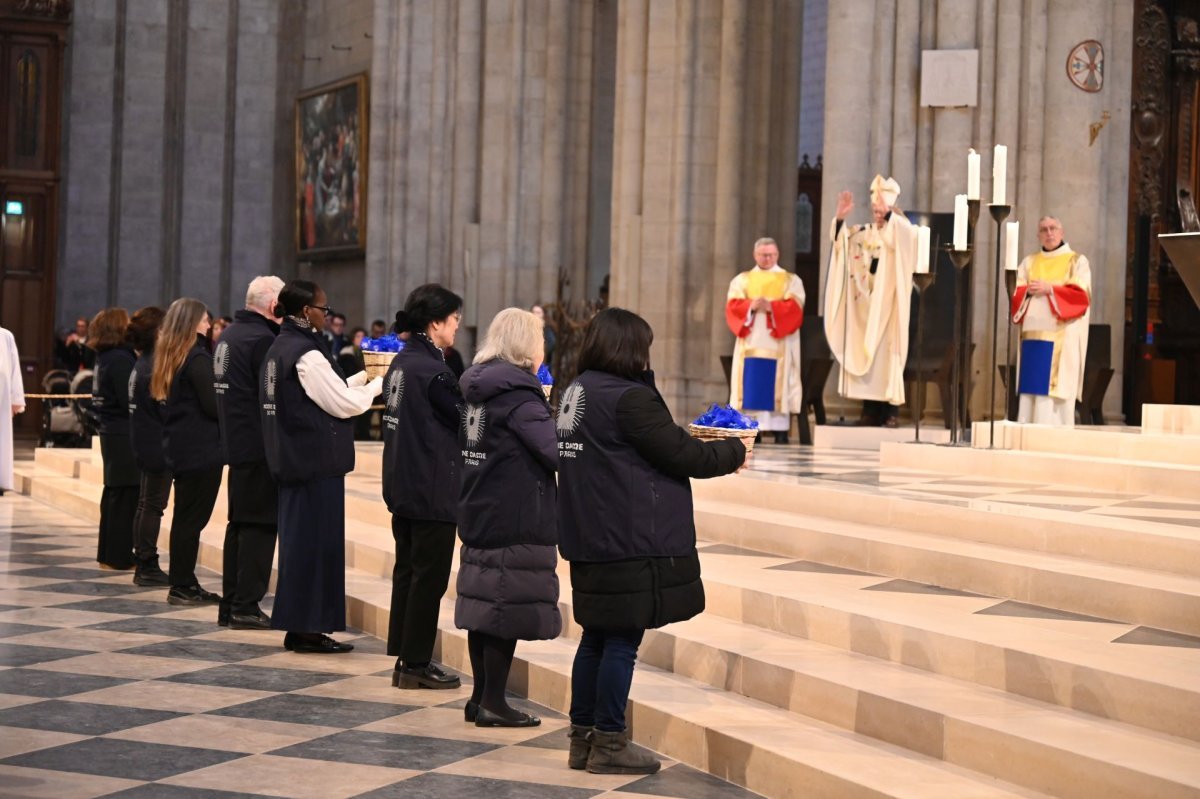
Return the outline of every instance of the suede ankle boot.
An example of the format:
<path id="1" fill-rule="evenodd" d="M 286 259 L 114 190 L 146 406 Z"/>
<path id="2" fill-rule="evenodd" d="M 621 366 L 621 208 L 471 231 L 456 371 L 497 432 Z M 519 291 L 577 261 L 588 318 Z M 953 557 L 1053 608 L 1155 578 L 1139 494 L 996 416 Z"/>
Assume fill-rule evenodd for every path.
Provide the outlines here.
<path id="1" fill-rule="evenodd" d="M 626 731 L 614 732 L 607 732 L 596 729 L 589 736 L 591 749 L 587 762 L 587 770 L 592 773 L 603 774 L 655 774 L 661 767 L 661 762 L 652 756 L 635 750 L 629 744 Z"/>
<path id="2" fill-rule="evenodd" d="M 593 731 L 593 727 L 587 727 L 571 724 L 568 734 L 570 745 L 568 763 L 569 769 L 582 770 L 587 767 L 591 749 L 591 745 L 588 739 L 589 734 Z"/>

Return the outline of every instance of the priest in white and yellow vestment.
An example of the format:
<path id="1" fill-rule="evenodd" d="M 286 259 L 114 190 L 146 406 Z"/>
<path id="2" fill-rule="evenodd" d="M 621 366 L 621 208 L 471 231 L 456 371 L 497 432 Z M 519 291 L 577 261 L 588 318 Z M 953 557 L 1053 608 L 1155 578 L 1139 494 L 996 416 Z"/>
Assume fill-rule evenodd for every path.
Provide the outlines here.
<path id="1" fill-rule="evenodd" d="M 730 405 L 758 421 L 760 430 L 775 432 L 776 443 L 786 443 L 792 414 L 800 412 L 802 391 L 799 331 L 802 323 L 805 294 L 802 282 L 798 276 L 778 266 L 779 249 L 774 239 L 760 238 L 754 245 L 755 267 L 739 274 L 731 281 L 727 295 L 726 310 L 727 325 L 737 338 L 732 360 Z"/>
<path id="2" fill-rule="evenodd" d="M 1061 222 L 1052 216 L 1039 220 L 1038 233 L 1041 251 L 1024 259 L 1018 267 L 1016 288 L 1012 300 L 1013 323 L 1020 325 L 1019 375 L 1018 384 L 1019 399 L 1018 422 L 1074 426 L 1076 400 L 1081 399 L 1086 355 L 1091 292 L 1090 267 L 1086 257 L 1073 251 L 1064 240 Z"/>
<path id="3" fill-rule="evenodd" d="M 844 190 L 839 196 L 835 220 L 831 228 L 832 247 L 824 300 L 824 325 L 830 349 L 842 368 L 837 388 L 842 397 L 865 400 L 861 424 L 896 427 L 899 406 L 905 402 L 903 373 L 907 356 L 912 278 L 916 260 L 917 235 L 914 227 L 901 213 L 892 211 L 901 189 L 895 180 L 877 175 L 871 185 L 872 222 L 865 225 L 845 225 L 844 220 L 853 207 L 853 194 Z"/>

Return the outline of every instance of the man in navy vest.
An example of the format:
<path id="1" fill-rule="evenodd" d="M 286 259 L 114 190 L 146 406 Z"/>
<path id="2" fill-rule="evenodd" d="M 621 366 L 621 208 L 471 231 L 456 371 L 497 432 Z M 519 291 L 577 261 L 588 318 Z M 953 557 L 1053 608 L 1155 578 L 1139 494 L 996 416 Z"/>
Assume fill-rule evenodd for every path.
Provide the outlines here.
<path id="1" fill-rule="evenodd" d="M 213 364 L 223 455 L 229 465 L 227 490 L 228 513 L 223 562 L 223 592 L 217 623 L 237 629 L 270 629 L 270 619 L 258 606 L 268 587 L 274 554 L 277 524 L 277 488 L 267 466 L 259 404 L 259 377 L 262 363 L 279 330 L 279 321 L 272 313 L 284 281 L 274 276 L 259 276 L 248 285 L 245 309 L 236 311 L 233 323 L 223 331 L 214 355 Z"/>

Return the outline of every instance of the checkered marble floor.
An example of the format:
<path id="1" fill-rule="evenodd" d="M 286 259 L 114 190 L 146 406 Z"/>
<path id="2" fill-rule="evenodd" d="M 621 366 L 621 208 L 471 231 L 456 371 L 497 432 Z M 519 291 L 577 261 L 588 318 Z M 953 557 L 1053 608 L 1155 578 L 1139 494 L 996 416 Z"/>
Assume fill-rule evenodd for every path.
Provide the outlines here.
<path id="1" fill-rule="evenodd" d="M 752 793 L 670 760 L 651 777 L 593 775 L 566 768 L 566 719 L 556 712 L 514 698 L 513 703 L 542 717 L 542 727 L 526 730 L 485 730 L 463 723 L 462 707 L 470 691 L 398 691 L 390 686 L 391 661 L 379 640 L 351 632 L 337 637 L 355 642 L 356 651 L 346 656 L 299 655 L 283 651 L 279 633 L 223 630 L 216 626 L 214 607 L 181 609 L 166 604 L 163 590 L 133 587 L 129 574 L 95 569 L 95 526 L 10 492 L 0 498 L 0 797 L 195 799 L 234 799 L 257 796 L 385 799 L 477 796 L 582 799 L 589 797 L 752 797 Z M 218 588 L 218 577 L 206 572 L 201 578 L 209 589 Z"/>
<path id="2" fill-rule="evenodd" d="M 939 504 L 1018 513 L 1022 509 L 1123 518 L 1132 524 L 1147 523 L 1200 528 L 1200 499 L 1190 501 L 1176 497 L 1122 493 L 1009 479 L 986 478 L 898 468 L 881 468 L 878 451 L 822 449 L 785 445 L 762 444 L 756 447 L 748 474 L 777 482 L 781 480 L 835 482 L 848 491 L 905 497 Z"/>

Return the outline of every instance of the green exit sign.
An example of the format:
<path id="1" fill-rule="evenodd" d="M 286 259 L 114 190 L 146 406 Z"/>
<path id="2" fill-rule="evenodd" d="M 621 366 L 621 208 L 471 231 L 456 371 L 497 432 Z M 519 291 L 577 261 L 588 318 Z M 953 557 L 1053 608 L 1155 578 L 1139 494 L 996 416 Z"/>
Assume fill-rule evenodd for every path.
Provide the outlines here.
<path id="1" fill-rule="evenodd" d="M 23 202 L 10 200 L 5 203 L 5 212 L 7 215 L 22 216 L 24 212 Z"/>

